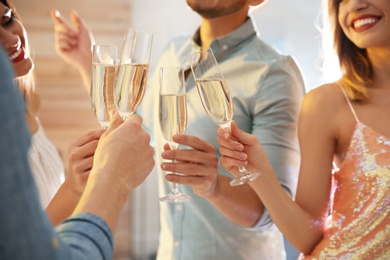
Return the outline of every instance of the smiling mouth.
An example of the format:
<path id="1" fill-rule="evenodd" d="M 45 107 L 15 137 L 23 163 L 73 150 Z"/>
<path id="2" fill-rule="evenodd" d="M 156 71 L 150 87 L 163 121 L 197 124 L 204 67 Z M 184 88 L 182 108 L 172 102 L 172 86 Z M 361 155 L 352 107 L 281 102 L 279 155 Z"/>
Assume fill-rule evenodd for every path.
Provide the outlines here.
<path id="1" fill-rule="evenodd" d="M 358 32 L 363 31 L 369 28 L 370 28 L 376 24 L 380 19 L 379 17 L 374 17 L 370 16 L 372 17 L 361 18 L 363 19 L 357 19 L 352 22 L 352 26 L 356 32 L 357 30 Z"/>
<path id="2" fill-rule="evenodd" d="M 19 48 L 11 54 L 10 53 L 9 57 L 11 61 L 11 62 L 16 63 L 24 59 L 25 53 L 22 47 Z"/>

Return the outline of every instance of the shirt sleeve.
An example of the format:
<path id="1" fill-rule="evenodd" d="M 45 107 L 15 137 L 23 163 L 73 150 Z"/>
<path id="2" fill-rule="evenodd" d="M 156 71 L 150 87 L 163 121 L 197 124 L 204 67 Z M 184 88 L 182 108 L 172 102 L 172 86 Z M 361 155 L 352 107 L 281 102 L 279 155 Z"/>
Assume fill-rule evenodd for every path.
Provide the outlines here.
<path id="1" fill-rule="evenodd" d="M 66 220 L 55 228 L 62 243 L 69 247 L 72 253 L 72 259 L 111 259 L 113 251 L 113 242 L 111 230 L 103 220 L 92 214 L 86 213 L 82 213 Z"/>
<path id="2" fill-rule="evenodd" d="M 300 162 L 300 152 L 297 133 L 297 123 L 301 104 L 305 91 L 303 78 L 294 60 L 288 56 L 283 56 L 270 65 L 260 84 L 257 98 L 253 108 L 254 113 L 252 134 L 256 135 L 259 141 L 262 145 L 281 185 L 288 195 L 295 198 Z M 268 213 L 265 208 L 264 214 L 254 228 L 271 228 L 273 223 Z"/>
<path id="3" fill-rule="evenodd" d="M 24 116 L 25 110 L 24 103 L 19 91 L 13 82 L 13 72 L 8 58 L 0 47 L 0 133 L 0 224 L 0 259 L 111 259 L 113 250 L 112 235 L 106 223 L 96 216 L 89 214 L 82 214 L 68 220 L 59 226 L 57 233 L 44 211 L 39 201 L 37 189 L 28 163 L 28 150 L 30 146 L 30 136 Z"/>

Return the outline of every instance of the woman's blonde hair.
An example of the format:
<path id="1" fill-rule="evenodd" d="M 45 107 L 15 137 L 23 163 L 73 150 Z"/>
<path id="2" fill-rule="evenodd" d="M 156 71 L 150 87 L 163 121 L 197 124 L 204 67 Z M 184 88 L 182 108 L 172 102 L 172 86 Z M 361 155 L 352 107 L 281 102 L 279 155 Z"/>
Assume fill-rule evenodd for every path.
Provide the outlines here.
<path id="1" fill-rule="evenodd" d="M 342 73 L 342 77 L 339 82 L 342 84 L 351 100 L 359 101 L 368 98 L 367 87 L 373 82 L 373 70 L 371 62 L 367 54 L 366 49 L 362 49 L 358 47 L 351 41 L 347 37 L 343 31 L 338 21 L 339 9 L 340 0 L 324 0 L 328 3 L 323 5 L 327 10 L 331 33 L 333 37 L 334 48 L 338 57 L 340 68 Z"/>

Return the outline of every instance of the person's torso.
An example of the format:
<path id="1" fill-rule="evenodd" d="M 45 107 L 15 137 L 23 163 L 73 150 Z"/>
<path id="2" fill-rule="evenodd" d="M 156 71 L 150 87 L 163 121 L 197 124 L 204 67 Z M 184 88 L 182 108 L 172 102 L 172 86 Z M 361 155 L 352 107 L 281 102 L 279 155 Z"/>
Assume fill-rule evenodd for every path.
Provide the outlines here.
<path id="1" fill-rule="evenodd" d="M 37 118 L 38 130 L 31 137 L 31 146 L 29 152 L 29 160 L 33 175 L 38 188 L 40 198 L 43 208 L 46 208 L 49 203 L 56 193 L 63 182 L 65 177 L 63 163 L 58 151 L 56 148 L 47 137 Z"/>
<path id="2" fill-rule="evenodd" d="M 160 203 L 160 221 L 161 227 L 158 254 L 158 259 L 254 259 L 285 259 L 285 255 L 282 234 L 275 228 L 271 230 L 247 229 L 233 223 L 229 220 L 206 200 L 194 194 L 192 188 L 180 185 L 180 191 L 192 197 L 191 201 L 179 205 Z M 273 63 L 286 58 L 258 39 L 254 31 L 250 36 L 233 48 L 225 46 L 217 41 L 211 44 L 233 99 L 234 112 L 233 118 L 241 129 L 248 132 L 252 132 L 254 118 L 259 116 L 262 106 L 266 106 L 267 102 L 262 102 L 262 97 L 260 93 L 262 80 L 268 80 L 267 75 Z M 207 115 L 202 105 L 192 74 L 190 73 L 186 81 L 186 91 L 188 120 L 186 134 L 194 135 L 212 144 L 215 148 L 218 158 L 220 155 L 218 151 L 219 146 L 216 141 L 218 127 Z M 156 72 L 151 79 L 139 112 L 144 119 L 145 126 L 152 134 L 156 152 L 156 165 L 160 165 L 163 146 L 166 142 L 163 137 L 159 128 L 158 109 L 158 72 Z M 190 54 L 199 50 L 187 37 L 174 40 L 162 55 L 156 71 L 162 66 L 182 66 L 184 70 L 189 69 L 187 58 Z M 161 196 L 168 193 L 172 187 L 164 178 L 164 173 L 158 166 L 159 192 Z M 218 173 L 231 176 L 220 165 Z"/>
<path id="3" fill-rule="evenodd" d="M 390 152 L 390 138 L 381 134 L 360 121 L 353 108 L 349 103 L 356 120 L 356 125 L 347 152 L 339 170 L 334 173 L 333 196 L 331 211 L 323 238 L 310 255 L 304 259 L 389 259 L 390 255 Z"/>

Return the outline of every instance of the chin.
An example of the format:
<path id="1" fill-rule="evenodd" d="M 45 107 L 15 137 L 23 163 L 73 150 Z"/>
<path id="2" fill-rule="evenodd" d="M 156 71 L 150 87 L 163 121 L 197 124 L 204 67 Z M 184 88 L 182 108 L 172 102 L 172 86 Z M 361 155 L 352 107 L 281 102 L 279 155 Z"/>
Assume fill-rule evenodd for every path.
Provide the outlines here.
<path id="1" fill-rule="evenodd" d="M 15 64 L 15 63 L 13 64 L 15 75 L 15 77 L 21 77 L 26 75 L 30 73 L 34 68 L 34 63 L 30 60 L 32 59 L 27 59 L 20 62 Z"/>

